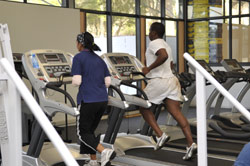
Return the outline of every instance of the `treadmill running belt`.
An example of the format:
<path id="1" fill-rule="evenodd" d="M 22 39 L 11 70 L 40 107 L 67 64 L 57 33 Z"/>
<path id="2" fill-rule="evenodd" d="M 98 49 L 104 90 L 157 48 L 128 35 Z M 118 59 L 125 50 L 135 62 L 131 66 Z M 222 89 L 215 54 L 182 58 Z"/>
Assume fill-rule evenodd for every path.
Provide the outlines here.
<path id="1" fill-rule="evenodd" d="M 239 156 L 238 155 L 242 149 L 244 145 L 244 144 L 235 143 L 231 142 L 226 142 L 220 141 L 219 139 L 215 141 L 213 140 L 207 140 L 208 149 L 208 153 L 219 154 L 235 156 Z M 165 146 L 169 147 L 185 149 L 186 147 L 186 139 L 178 139 L 167 143 Z M 196 142 L 197 142 L 195 138 L 194 140 Z"/>
<path id="2" fill-rule="evenodd" d="M 190 161 L 186 161 L 182 160 L 182 157 L 185 155 L 182 153 L 172 151 L 168 151 L 164 150 L 155 151 L 152 149 L 146 149 L 141 148 L 139 149 L 130 150 L 126 151 L 126 155 L 129 155 L 139 157 L 146 158 L 154 160 L 158 160 L 160 161 L 167 162 L 189 166 L 196 166 L 197 164 L 197 157 Z M 225 160 L 212 158 L 208 158 L 208 166 L 232 166 L 234 162 Z"/>
<path id="3" fill-rule="evenodd" d="M 77 163 L 81 166 L 83 166 L 85 164 L 85 160 L 77 160 Z M 65 166 L 67 165 L 63 162 L 59 162 L 61 163 L 54 164 L 53 166 Z"/>

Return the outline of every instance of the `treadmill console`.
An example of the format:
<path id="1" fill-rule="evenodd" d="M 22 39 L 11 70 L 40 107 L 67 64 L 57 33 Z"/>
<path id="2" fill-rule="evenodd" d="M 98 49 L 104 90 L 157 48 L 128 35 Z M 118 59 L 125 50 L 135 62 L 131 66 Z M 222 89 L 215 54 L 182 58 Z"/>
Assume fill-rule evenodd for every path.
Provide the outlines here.
<path id="1" fill-rule="evenodd" d="M 121 80 L 130 80 L 131 73 L 136 72 L 142 72 L 141 68 L 143 67 L 143 66 L 139 60 L 135 57 L 131 55 L 124 53 L 108 53 L 101 56 L 106 63 L 109 69 L 111 75 Z M 132 79 L 135 80 L 140 80 L 145 78 L 141 75 L 131 75 L 133 76 Z"/>
<path id="2" fill-rule="evenodd" d="M 225 68 L 227 71 L 231 71 L 243 73 L 246 73 L 245 69 L 240 65 L 236 59 L 224 59 L 221 63 Z"/>
<path id="3" fill-rule="evenodd" d="M 209 73 L 214 76 L 214 72 L 210 66 L 209 66 L 205 60 L 197 60 L 198 63 Z"/>
<path id="4" fill-rule="evenodd" d="M 59 77 L 61 74 L 71 72 L 72 63 L 73 55 L 70 54 L 62 51 L 56 50 L 32 50 L 24 54 L 24 59 L 27 63 L 27 64 L 31 71 L 34 77 L 40 80 L 43 80 L 47 82 L 57 82 Z M 63 82 L 71 82 L 72 78 L 70 77 L 65 77 Z M 33 63 L 34 59 L 38 63 L 38 67 L 33 67 Z"/>

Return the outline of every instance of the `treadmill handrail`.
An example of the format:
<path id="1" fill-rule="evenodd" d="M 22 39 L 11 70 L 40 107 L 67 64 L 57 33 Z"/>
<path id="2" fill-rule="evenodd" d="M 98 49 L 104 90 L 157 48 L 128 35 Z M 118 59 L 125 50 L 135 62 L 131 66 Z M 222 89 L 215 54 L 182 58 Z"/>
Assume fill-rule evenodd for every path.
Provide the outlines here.
<path id="1" fill-rule="evenodd" d="M 66 96 L 66 99 L 67 97 L 70 102 L 72 107 L 76 107 L 76 106 L 75 102 L 70 94 L 64 90 L 59 88 L 59 87 L 51 85 L 52 84 L 46 84 L 46 88 L 48 88 L 56 91 L 61 93 Z"/>
<path id="2" fill-rule="evenodd" d="M 209 124 L 209 128 L 210 127 L 214 130 L 216 131 L 224 137 L 235 139 L 249 139 L 250 137 L 250 133 L 234 133 L 228 132 L 224 130 L 220 127 L 214 122 L 210 122 Z"/>
<path id="3" fill-rule="evenodd" d="M 144 99 L 144 100 L 148 100 L 148 98 L 146 94 L 143 90 L 136 86 L 132 84 L 127 83 L 122 81 L 121 84 L 121 85 L 125 85 L 136 89 L 141 93 Z"/>

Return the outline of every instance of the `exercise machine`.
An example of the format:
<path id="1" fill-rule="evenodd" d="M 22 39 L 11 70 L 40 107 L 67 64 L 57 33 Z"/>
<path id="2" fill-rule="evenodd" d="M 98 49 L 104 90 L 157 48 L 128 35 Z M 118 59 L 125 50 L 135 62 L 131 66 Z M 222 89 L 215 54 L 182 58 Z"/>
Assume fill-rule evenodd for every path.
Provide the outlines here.
<path id="1" fill-rule="evenodd" d="M 161 166 L 159 165 L 196 165 L 196 158 L 192 161 L 183 161 L 182 158 L 185 154 L 185 150 L 176 149 L 170 148 L 164 148 L 158 151 L 153 150 L 154 145 L 151 137 L 143 136 L 145 138 L 151 138 L 151 142 L 146 143 L 151 146 L 141 146 L 142 144 L 138 144 L 138 142 L 142 142 L 143 138 L 139 141 L 135 141 L 138 137 L 132 135 L 128 137 L 130 135 L 124 134 L 123 136 L 119 136 L 119 134 L 117 134 L 118 130 L 113 130 L 113 135 L 117 135 L 117 139 L 115 136 L 114 148 L 118 146 L 123 153 L 114 159 L 114 161 L 119 161 L 128 164 L 141 166 L 140 165 L 146 166 L 149 165 Z M 118 78 L 120 84 L 117 84 L 118 88 L 121 83 L 126 82 L 134 82 L 134 77 L 144 81 L 145 77 L 140 73 L 143 66 L 139 60 L 132 56 L 128 54 L 120 53 L 113 53 L 111 54 L 106 54 L 103 57 L 105 61 L 108 65 L 111 74 L 117 78 Z M 217 156 L 218 157 L 209 157 L 208 161 L 209 165 L 232 165 L 234 160 L 232 159 L 221 159 Z M 123 115 L 119 115 L 117 120 L 120 121 L 123 119 Z M 115 126 L 116 129 L 120 127 L 120 123 Z M 127 103 L 131 102 L 125 96 Z M 143 135 L 137 134 L 141 138 Z M 133 104 L 136 104 L 135 99 Z"/>

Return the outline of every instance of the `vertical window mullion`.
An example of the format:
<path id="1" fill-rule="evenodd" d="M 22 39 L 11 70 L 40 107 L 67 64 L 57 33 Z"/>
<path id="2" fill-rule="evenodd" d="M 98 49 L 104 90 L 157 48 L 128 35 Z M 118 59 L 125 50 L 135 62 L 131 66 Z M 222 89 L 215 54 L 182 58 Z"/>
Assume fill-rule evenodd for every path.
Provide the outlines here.
<path id="1" fill-rule="evenodd" d="M 107 16 L 107 52 L 112 52 L 112 17 L 111 13 L 112 11 L 111 0 L 106 0 Z"/>

